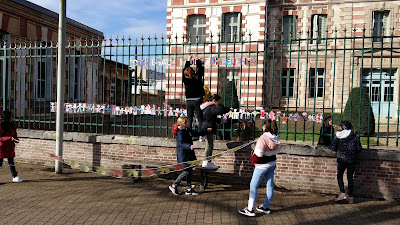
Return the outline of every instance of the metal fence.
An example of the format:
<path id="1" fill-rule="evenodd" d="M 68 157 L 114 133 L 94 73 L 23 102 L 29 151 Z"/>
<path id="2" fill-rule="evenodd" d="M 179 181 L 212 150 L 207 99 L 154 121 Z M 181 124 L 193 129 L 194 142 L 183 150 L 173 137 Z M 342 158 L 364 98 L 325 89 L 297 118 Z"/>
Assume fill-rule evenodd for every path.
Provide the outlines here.
<path id="1" fill-rule="evenodd" d="M 366 36 L 365 28 L 331 32 L 323 38 L 311 38 L 310 32 L 293 35 L 267 34 L 262 39 L 252 40 L 252 34 L 244 34 L 232 42 L 221 42 L 221 37 L 217 35 L 209 37 L 211 41 L 199 43 L 199 37 L 143 37 L 139 39 L 119 38 L 103 40 L 83 38 L 67 41 L 66 77 L 64 81 L 66 88 L 65 120 L 65 131 L 72 131 L 117 134 L 159 136 L 171 136 L 170 127 L 184 111 L 186 103 L 182 75 L 182 66 L 191 56 L 202 60 L 205 70 L 204 83 L 212 94 L 222 95 L 222 104 L 232 107 L 232 112 L 221 116 L 222 122 L 217 138 L 249 140 L 260 136 L 263 119 L 272 118 L 278 120 L 281 140 L 306 142 L 315 145 L 318 141 L 321 128 L 324 116 L 331 116 L 334 124 L 338 124 L 343 119 L 347 102 L 353 103 L 351 91 L 354 87 L 362 87 L 367 91 L 374 114 L 365 121 L 359 119 L 350 121 L 356 125 L 375 123 L 374 131 L 366 135 L 357 130 L 364 146 L 368 147 L 381 145 L 398 148 L 399 130 L 400 85 L 398 71 L 400 64 L 400 36 L 394 35 L 394 29 L 385 36 Z M 1 94 L 1 108 L 12 110 L 19 128 L 55 130 L 56 92 L 56 57 L 57 47 L 55 43 L 31 42 L 10 42 L 4 41 L 0 48 Z M 349 107 L 350 114 L 366 114 L 359 108 Z"/>

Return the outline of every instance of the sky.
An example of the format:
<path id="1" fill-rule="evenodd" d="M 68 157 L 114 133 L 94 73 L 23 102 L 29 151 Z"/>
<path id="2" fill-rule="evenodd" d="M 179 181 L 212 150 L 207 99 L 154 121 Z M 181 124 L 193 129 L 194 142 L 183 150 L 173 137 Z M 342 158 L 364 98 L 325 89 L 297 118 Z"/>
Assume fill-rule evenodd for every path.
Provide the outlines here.
<path id="1" fill-rule="evenodd" d="M 166 10 L 167 0 L 67 0 L 67 17 L 103 32 L 106 38 L 115 38 L 118 34 L 118 37 L 122 37 L 122 35 L 134 37 L 141 37 L 142 35 L 154 37 L 155 33 L 159 38 L 162 34 L 166 35 Z M 59 11 L 59 0 L 28 0 L 31 2 L 58 13 Z"/>

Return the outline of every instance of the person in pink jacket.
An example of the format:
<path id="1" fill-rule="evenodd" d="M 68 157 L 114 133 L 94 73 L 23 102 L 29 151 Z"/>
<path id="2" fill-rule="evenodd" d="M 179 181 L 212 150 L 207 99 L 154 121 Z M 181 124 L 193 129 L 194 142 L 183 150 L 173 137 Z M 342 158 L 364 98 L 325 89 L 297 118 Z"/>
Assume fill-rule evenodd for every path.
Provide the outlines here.
<path id="1" fill-rule="evenodd" d="M 248 203 L 247 207 L 240 210 L 239 211 L 240 214 L 248 216 L 255 216 L 254 208 L 257 198 L 257 190 L 260 183 L 263 178 L 265 178 L 266 186 L 266 198 L 263 204 L 256 207 L 256 210 L 263 213 L 270 214 L 271 212 L 269 208 L 273 196 L 274 188 L 273 178 L 276 167 L 276 156 L 278 152 L 280 144 L 280 140 L 278 136 L 278 129 L 276 121 L 268 120 L 264 122 L 263 129 L 264 132 L 261 136 L 257 141 L 254 152 L 251 158 L 251 162 L 255 165 L 255 168 L 250 185 L 250 191 Z"/>
<path id="2" fill-rule="evenodd" d="M 2 168 L 3 160 L 5 158 L 7 159 L 13 179 L 13 182 L 22 182 L 23 180 L 19 177 L 14 165 L 15 149 L 15 143 L 19 142 L 17 135 L 16 126 L 14 123 L 14 119 L 13 115 L 10 111 L 6 110 L 1 114 L 0 127 L 0 168 Z"/>

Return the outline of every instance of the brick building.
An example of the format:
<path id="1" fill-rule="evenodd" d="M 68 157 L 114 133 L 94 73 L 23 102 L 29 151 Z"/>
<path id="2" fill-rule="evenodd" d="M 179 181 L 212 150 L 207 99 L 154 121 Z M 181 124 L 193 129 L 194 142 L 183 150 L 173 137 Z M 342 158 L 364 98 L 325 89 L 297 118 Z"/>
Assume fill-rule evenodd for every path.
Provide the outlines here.
<path id="1" fill-rule="evenodd" d="M 275 45 L 275 48 L 281 48 L 287 51 L 283 56 L 283 60 L 276 60 L 268 66 L 268 73 L 275 74 L 275 80 L 268 76 L 267 80 L 280 85 L 275 85 L 276 89 L 281 90 L 282 101 L 278 102 L 279 97 L 277 92 L 273 93 L 274 104 L 290 108 L 296 105 L 305 108 L 330 108 L 334 107 L 334 111 L 339 112 L 346 104 L 351 88 L 362 86 L 368 88 L 375 116 L 383 116 L 398 117 L 399 81 L 398 69 L 400 64 L 398 51 L 395 46 L 399 45 L 399 33 L 398 27 L 400 20 L 400 1 L 350 1 L 328 0 L 323 1 L 311 0 L 270 0 L 268 4 L 268 30 L 270 38 L 275 38 L 282 41 Z M 265 91 L 268 96 L 271 92 L 271 87 Z M 279 81 L 282 76 L 284 82 Z M 298 49 L 305 50 L 299 53 Z"/>
<path id="2" fill-rule="evenodd" d="M 211 86 L 211 91 L 220 93 L 227 81 L 234 79 L 241 105 L 281 108 L 292 110 L 296 107 L 308 110 L 332 109 L 338 113 L 346 104 L 350 89 L 361 85 L 369 89 L 372 105 L 376 115 L 395 117 L 398 105 L 399 82 L 397 70 L 400 62 L 397 51 L 390 51 L 391 28 L 399 26 L 399 1 L 351 1 L 327 0 L 323 1 L 309 0 L 272 0 L 268 1 L 240 0 L 235 1 L 219 0 L 169 0 L 167 7 L 167 33 L 172 43 L 186 45 L 176 45 L 169 49 L 171 54 L 188 58 L 192 53 L 205 58 L 206 71 L 205 84 Z M 168 99 L 180 100 L 178 96 L 184 91 L 181 82 L 181 64 L 182 60 L 178 60 L 177 67 L 168 70 L 167 78 L 171 79 Z M 257 63 L 247 66 L 234 65 L 227 63 L 223 63 L 217 66 L 212 60 L 217 54 L 219 58 L 241 58 L 245 55 L 250 58 L 255 58 Z M 399 31 L 395 28 L 393 43 L 396 47 L 399 43 Z M 240 37 L 233 34 L 246 33 Z M 206 61 L 211 58 L 211 64 Z"/>
<path id="3" fill-rule="evenodd" d="M 262 0 L 239 0 L 235 1 L 219 0 L 168 0 L 167 7 L 167 35 L 173 45 L 168 50 L 170 55 L 176 55 L 177 61 L 177 67 L 170 67 L 167 71 L 167 83 L 169 79 L 169 86 L 167 97 L 170 101 L 180 101 L 184 99 L 182 80 L 182 64 L 191 54 L 204 59 L 205 71 L 205 85 L 209 86 L 212 93 L 217 93 L 221 94 L 229 81 L 235 82 L 240 103 L 252 107 L 262 105 L 263 83 L 262 79 L 263 67 L 262 55 L 257 52 L 264 48 L 263 44 L 265 29 L 265 10 L 266 2 Z"/>
<path id="4" fill-rule="evenodd" d="M 6 51 L 0 51 L 0 87 L 7 86 L 5 93 L 7 101 L 6 108 L 10 108 L 18 118 L 33 116 L 39 118 L 49 112 L 50 102 L 56 102 L 56 81 L 58 26 L 58 14 L 28 1 L 22 0 L 3 0 L 0 7 L 0 29 L 1 47 L 7 47 Z M 65 82 L 65 102 L 85 103 L 128 104 L 131 100 L 130 86 L 131 76 L 127 65 L 116 62 L 102 50 L 104 39 L 104 33 L 68 18 L 66 22 L 66 55 Z M 2 109 L 3 89 L 0 93 L 0 104 Z M 3 80 L 5 74 L 5 86 Z"/>

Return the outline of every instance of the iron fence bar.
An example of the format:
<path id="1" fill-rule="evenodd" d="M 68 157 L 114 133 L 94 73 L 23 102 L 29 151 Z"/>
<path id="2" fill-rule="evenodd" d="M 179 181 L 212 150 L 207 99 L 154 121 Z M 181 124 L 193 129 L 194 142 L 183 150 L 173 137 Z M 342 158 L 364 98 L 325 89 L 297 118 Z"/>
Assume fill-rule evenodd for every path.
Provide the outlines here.
<path id="1" fill-rule="evenodd" d="M 389 137 L 390 115 L 391 102 L 391 98 L 392 76 L 392 70 L 393 56 L 393 52 L 394 51 L 390 50 L 390 58 L 389 75 L 389 81 L 388 94 L 387 99 L 389 103 L 388 106 L 387 126 L 387 131 L 386 146 L 390 145 L 389 144 Z M 393 48 L 393 38 L 394 26 L 392 30 L 391 28 L 390 45 L 391 49 Z"/>
<path id="2" fill-rule="evenodd" d="M 270 111 L 272 111 L 273 107 L 273 98 L 274 82 L 275 66 L 275 47 L 276 37 L 276 33 L 274 29 L 274 37 L 272 45 L 272 69 L 271 74 L 272 72 L 271 83 L 271 89 L 270 96 L 271 94 L 270 101 Z"/>
<path id="3" fill-rule="evenodd" d="M 383 68 L 382 70 L 383 62 L 383 49 L 384 37 L 383 35 L 385 31 L 385 30 L 383 27 L 382 34 L 382 38 L 380 38 L 381 42 L 380 51 L 381 51 L 380 58 L 380 68 L 379 91 L 379 95 L 378 110 L 378 114 L 377 139 L 377 144 L 379 147 L 380 129 L 380 118 L 381 110 L 382 92 L 382 78 Z"/>
<path id="4" fill-rule="evenodd" d="M 299 96 L 299 90 L 300 72 L 300 65 L 301 41 L 299 40 L 297 40 L 298 45 L 297 54 L 297 67 L 296 90 L 295 108 L 296 113 L 298 112 Z M 294 132 L 294 141 L 297 141 L 297 119 L 295 119 Z M 301 37 L 302 33 L 303 32 L 299 32 L 299 37 Z M 287 135 L 288 137 L 288 134 Z"/>
<path id="5" fill-rule="evenodd" d="M 279 46 L 280 44 L 280 55 L 279 72 L 279 78 L 278 95 L 278 110 L 282 109 L 281 108 L 282 87 L 282 82 L 283 64 L 283 56 L 284 52 L 283 49 L 284 41 L 283 32 L 281 32 Z M 281 123 L 278 122 L 278 134 L 280 133 Z M 277 116 L 277 120 L 279 121 L 279 119 Z M 290 65 L 290 62 L 289 63 Z"/>
<path id="6" fill-rule="evenodd" d="M 327 63 L 328 41 L 326 38 L 325 42 L 325 46 L 324 65 L 323 85 L 323 100 L 322 115 L 325 115 L 325 102 L 326 96 L 325 98 L 326 90 L 326 79 L 327 67 Z M 319 134 L 323 136 L 321 137 L 325 137 L 325 129 L 323 129 L 324 125 L 324 118 L 322 118 L 323 123 L 322 126 L 322 132 L 323 133 Z M 326 30 L 326 37 L 330 36 L 329 35 L 328 30 Z M 333 99 L 332 100 L 333 102 Z"/>
<path id="7" fill-rule="evenodd" d="M 349 61 L 352 62 L 351 71 L 350 92 L 349 96 L 350 104 L 350 117 L 349 115 L 350 120 L 352 120 L 353 106 L 353 97 L 352 99 L 353 93 L 353 89 L 354 71 L 354 64 L 355 48 L 355 38 L 356 32 L 355 28 L 353 28 L 352 42 L 352 59 Z M 360 132 L 360 128 L 359 126 L 358 133 Z M 354 123 L 357 121 L 350 121 Z M 358 110 L 360 110 L 359 108 Z"/>
<path id="8" fill-rule="evenodd" d="M 372 75 L 373 67 L 374 49 L 374 41 L 372 36 L 370 37 L 371 43 L 371 55 L 370 59 L 371 59 L 370 68 L 369 83 L 370 85 L 369 89 L 369 93 L 371 94 L 373 89 L 372 88 Z M 369 136 L 370 132 L 370 126 L 367 126 L 367 133 Z M 369 125 L 371 118 L 370 119 L 370 114 L 368 111 L 368 123 Z M 370 138 L 368 138 L 367 141 L 367 145 L 369 148 L 370 144 Z M 374 119 L 373 117 L 372 119 Z"/>
<path id="9" fill-rule="evenodd" d="M 343 62 L 342 79 L 342 85 L 341 102 L 341 121 L 343 121 L 343 110 L 344 92 L 344 82 L 345 74 L 346 56 L 346 37 L 347 31 L 346 26 L 343 31 L 344 31 L 344 36 L 345 38 L 343 40 Z"/>
<path id="10" fill-rule="evenodd" d="M 335 31 L 334 48 L 334 56 L 333 69 L 334 67 L 333 73 L 333 77 L 332 92 L 332 96 L 335 96 L 335 92 L 336 74 L 336 67 L 337 57 L 336 59 L 337 51 L 337 33 L 338 31 L 335 27 L 334 33 Z M 335 121 L 334 116 L 334 106 L 335 102 L 333 97 L 331 100 L 331 119 L 332 123 L 331 128 L 331 137 L 329 138 L 333 139 L 334 134 L 333 130 L 333 126 Z"/>
<path id="11" fill-rule="evenodd" d="M 359 79 L 360 79 L 359 83 L 360 87 L 360 92 L 359 105 L 361 106 L 362 104 L 362 92 L 363 88 L 362 83 L 363 78 L 364 64 L 364 56 L 365 50 L 364 52 L 365 44 L 365 26 L 364 24 L 363 31 L 362 47 L 361 58 L 361 69 Z M 359 128 L 361 125 L 361 108 L 359 110 L 359 122 L 358 120 Z M 368 133 L 367 139 L 369 140 L 370 136 Z M 369 112 L 370 108 L 369 110 L 368 108 L 368 114 Z M 360 128 L 359 131 L 360 133 Z M 369 149 L 369 146 L 368 147 Z"/>
<path id="12" fill-rule="evenodd" d="M 306 60 L 306 76 L 305 83 L 304 100 L 304 110 L 306 113 L 307 109 L 307 98 L 308 100 L 307 93 L 307 83 L 309 83 L 308 76 L 309 75 L 308 72 L 312 73 L 309 70 L 309 66 L 308 68 L 309 60 L 309 51 L 310 43 L 312 39 L 312 32 L 311 35 L 311 40 L 310 38 L 310 30 L 308 30 L 307 35 L 307 43 Z M 303 142 L 305 142 L 305 129 L 306 124 L 305 119 L 303 119 Z M 312 85 L 310 84 L 309 84 L 310 86 Z"/>
<path id="13" fill-rule="evenodd" d="M 286 112 L 284 112 L 289 114 L 290 102 L 290 84 L 291 76 L 291 72 L 292 52 L 293 35 L 293 31 L 290 31 L 289 54 L 289 67 L 286 69 L 288 70 L 286 74 L 286 84 L 284 84 L 285 86 L 286 91 L 285 95 L 287 99 L 286 100 Z M 286 141 L 288 140 L 289 136 L 288 134 L 289 130 L 289 121 L 287 121 L 286 124 Z M 296 133 L 296 130 L 293 132 Z M 294 74 L 292 75 L 294 76 Z M 292 78 L 294 79 L 294 77 Z"/>

